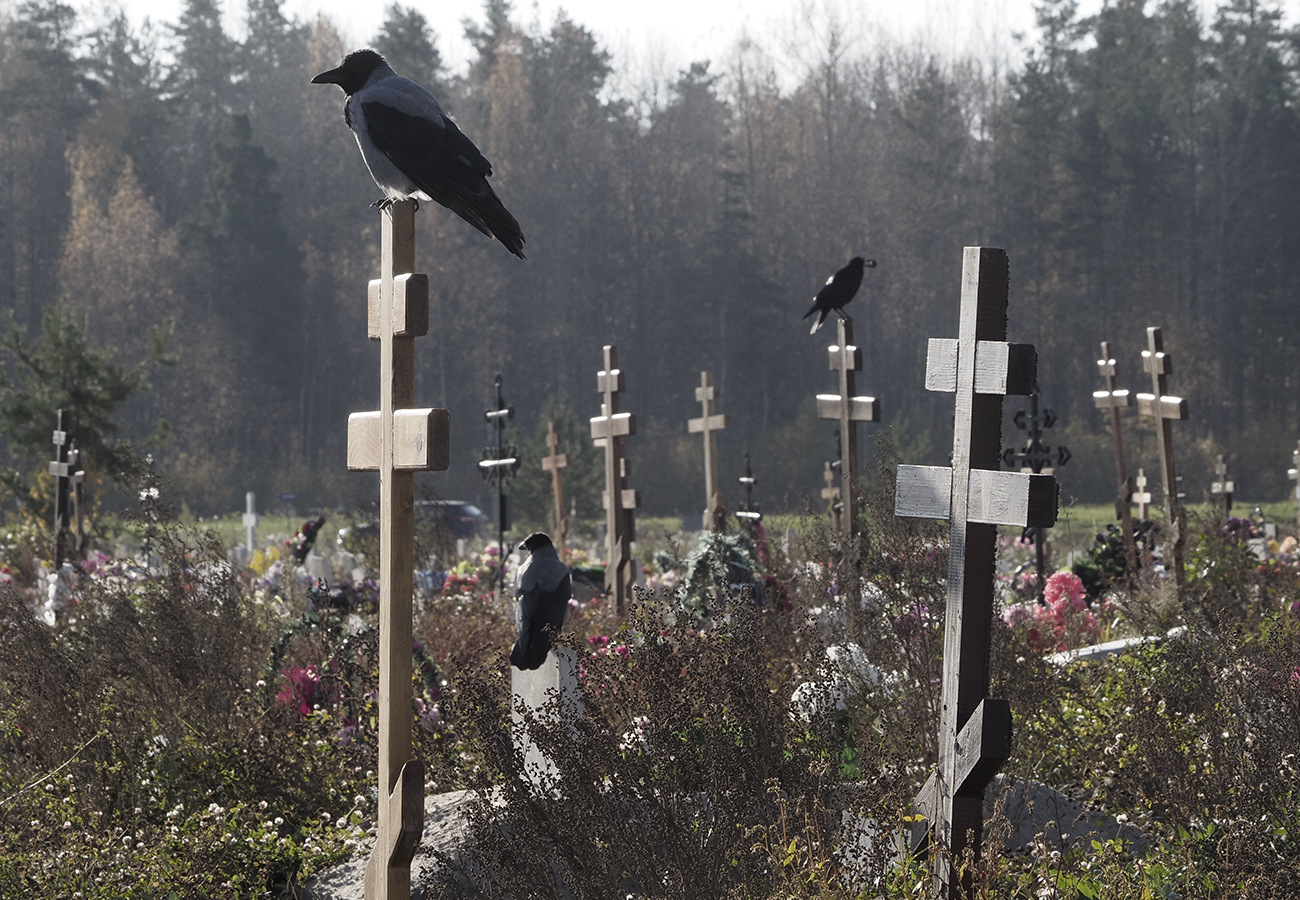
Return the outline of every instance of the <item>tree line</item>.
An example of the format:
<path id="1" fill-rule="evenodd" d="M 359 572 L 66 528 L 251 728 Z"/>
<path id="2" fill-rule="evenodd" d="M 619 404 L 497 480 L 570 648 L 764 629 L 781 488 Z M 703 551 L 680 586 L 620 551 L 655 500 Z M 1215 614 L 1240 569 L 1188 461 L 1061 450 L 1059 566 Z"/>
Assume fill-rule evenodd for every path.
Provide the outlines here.
<path id="1" fill-rule="evenodd" d="M 951 436 L 951 397 L 924 392 L 926 338 L 955 336 L 962 246 L 1005 246 L 1012 262 L 1010 339 L 1037 344 L 1043 401 L 1062 418 L 1052 439 L 1069 445 L 1075 458 L 1058 473 L 1067 496 L 1099 502 L 1115 495 L 1109 435 L 1091 400 L 1100 340 L 1114 343 L 1125 388 L 1147 389 L 1139 361 L 1147 325 L 1162 325 L 1175 366 L 1170 385 L 1192 405 L 1177 451 L 1192 500 L 1206 488 L 1215 454 L 1228 453 L 1240 496 L 1280 500 L 1296 436 L 1300 371 L 1300 69 L 1296 35 L 1273 4 L 1231 0 L 1202 22 L 1194 0 L 1108 3 L 1090 17 L 1066 0 L 1040 2 L 1037 31 L 1009 71 L 991 60 L 942 58 L 922 45 L 868 42 L 849 19 L 810 14 L 790 47 L 752 38 L 666 78 L 632 83 L 587 29 L 563 15 L 546 25 L 521 26 L 508 0 L 487 0 L 481 21 L 463 23 L 475 55 L 463 72 L 442 65 L 437 34 L 420 12 L 394 4 L 369 44 L 434 93 L 495 166 L 492 183 L 529 238 L 523 264 L 432 203 L 417 213 L 417 269 L 431 275 L 431 333 L 417 342 L 417 402 L 452 410 L 452 471 L 425 479 L 431 495 L 487 501 L 476 471 L 498 371 L 526 454 L 515 506 L 526 519 L 546 521 L 541 434 L 556 419 L 575 458 L 572 498 L 581 516 L 599 513 L 598 455 L 582 451 L 604 343 L 617 343 L 639 432 L 629 443 L 632 477 L 649 513 L 698 513 L 704 506 L 699 439 L 685 432 L 701 370 L 711 370 L 732 425 L 719 439 L 725 490 L 751 456 L 765 510 L 800 509 L 821 485 L 822 462 L 834 456 L 833 423 L 817 421 L 813 395 L 833 389 L 824 330 L 811 339 L 801 318 L 821 281 L 855 254 L 880 261 L 849 310 L 865 355 L 860 389 L 879 398 L 894 448 L 908 462 L 943 464 Z M 118 436 L 147 449 L 196 513 L 239 509 L 242 491 L 296 491 L 302 504 L 331 505 L 370 495 L 372 480 L 345 472 L 345 417 L 377 404 L 377 349 L 365 339 L 365 283 L 377 273 L 378 215 L 366 206 L 379 195 L 343 122 L 340 92 L 308 82 L 351 49 L 325 16 L 306 23 L 285 15 L 281 0 L 250 0 L 242 41 L 224 31 L 217 0 L 187 0 L 176 23 L 135 27 L 122 15 L 92 22 L 57 0 L 26 0 L 0 18 L 0 302 L 18 330 L 35 335 L 53 307 L 124 365 L 163 357 L 149 328 L 170 321 L 172 358 L 117 413 Z M 1151 430 L 1130 417 L 1132 468 L 1155 459 Z M 26 443 L 10 440 L 11 463 L 32 465 Z"/>

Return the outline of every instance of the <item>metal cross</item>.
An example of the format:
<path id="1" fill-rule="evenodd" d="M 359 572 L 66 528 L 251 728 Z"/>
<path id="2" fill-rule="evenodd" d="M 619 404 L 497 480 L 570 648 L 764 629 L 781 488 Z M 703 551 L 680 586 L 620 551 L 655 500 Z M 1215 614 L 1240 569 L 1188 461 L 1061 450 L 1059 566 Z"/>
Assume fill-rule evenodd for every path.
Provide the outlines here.
<path id="1" fill-rule="evenodd" d="M 49 463 L 48 472 L 55 478 L 55 500 L 53 542 L 54 567 L 56 572 L 67 557 L 69 549 L 69 500 L 71 480 L 77 464 L 69 459 L 70 441 L 70 413 L 60 408 L 57 412 L 57 426 L 53 434 L 53 442 L 56 448 L 56 459 Z"/>
<path id="2" fill-rule="evenodd" d="M 491 483 L 496 484 L 497 502 L 498 542 L 499 554 L 496 577 L 498 597 L 503 596 L 505 589 L 505 561 L 508 554 L 504 540 L 504 534 L 510 527 L 508 499 L 504 492 L 504 483 L 515 475 L 520 465 L 518 452 L 515 447 L 504 441 L 504 430 L 506 421 L 514 417 L 514 408 L 505 404 L 502 392 L 502 376 L 498 373 L 494 382 L 496 403 L 494 407 L 485 411 L 485 419 L 491 427 L 495 438 L 495 445 L 484 449 L 479 464 L 480 474 Z"/>
<path id="3" fill-rule="evenodd" d="M 718 486 L 717 463 L 717 431 L 729 426 L 729 416 L 715 413 L 714 402 L 719 395 L 710 372 L 704 371 L 701 375 L 700 385 L 695 390 L 696 399 L 702 405 L 702 416 L 688 420 L 688 433 L 702 433 L 704 445 L 704 463 L 706 486 L 706 507 L 703 517 L 704 529 L 722 532 L 725 527 L 725 506 Z"/>
<path id="4" fill-rule="evenodd" d="M 1152 376 L 1152 393 L 1138 393 L 1137 398 L 1139 414 L 1157 418 L 1157 437 L 1163 478 L 1166 545 L 1169 551 L 1167 561 L 1172 559 L 1172 572 L 1177 586 L 1181 588 L 1185 579 L 1183 568 L 1183 551 L 1185 540 L 1185 517 L 1178 490 L 1178 478 L 1175 467 L 1172 444 L 1172 420 L 1186 420 L 1188 416 L 1187 400 L 1167 394 L 1167 376 L 1172 370 L 1171 358 L 1163 351 L 1162 333 L 1160 327 L 1147 327 L 1148 349 L 1142 352 L 1144 370 Z"/>
<path id="5" fill-rule="evenodd" d="M 625 452 L 626 438 L 636 433 L 635 415 L 619 412 L 619 393 L 625 389 L 624 373 L 618 368 L 616 345 L 604 345 L 604 367 L 598 374 L 597 391 L 603 395 L 601 415 L 590 419 L 592 442 L 605 450 L 606 486 L 602 497 L 606 514 L 606 554 L 605 587 L 607 594 L 613 597 L 618 616 L 624 615 L 635 577 L 631 555 L 631 544 L 634 539 L 634 509 L 640 505 L 639 491 L 627 488 L 628 468 Z"/>
<path id="6" fill-rule="evenodd" d="M 561 559 L 565 558 L 566 549 L 565 544 L 568 528 L 568 519 L 564 511 L 564 502 L 561 469 L 568 466 L 568 455 L 558 452 L 561 440 L 554 421 L 548 423 L 546 443 L 550 452 L 542 461 L 543 470 L 551 472 L 554 504 L 555 524 L 554 544 Z"/>
<path id="7" fill-rule="evenodd" d="M 880 422 L 880 408 L 875 398 L 856 395 L 856 372 L 861 370 L 863 365 L 861 349 L 854 345 L 852 318 L 842 314 L 837 323 L 837 344 L 828 348 L 829 368 L 839 374 L 839 394 L 820 394 L 816 396 L 819 418 L 839 421 L 841 494 L 842 514 L 840 518 L 844 535 L 857 534 L 859 505 L 857 422 Z"/>
<path id="8" fill-rule="evenodd" d="M 752 496 L 753 489 L 756 484 L 756 479 L 752 472 L 749 452 L 744 452 L 745 465 L 744 474 L 737 479 L 745 490 L 745 498 L 736 514 L 737 518 L 751 524 L 756 524 L 763 518 L 758 504 L 753 503 Z"/>

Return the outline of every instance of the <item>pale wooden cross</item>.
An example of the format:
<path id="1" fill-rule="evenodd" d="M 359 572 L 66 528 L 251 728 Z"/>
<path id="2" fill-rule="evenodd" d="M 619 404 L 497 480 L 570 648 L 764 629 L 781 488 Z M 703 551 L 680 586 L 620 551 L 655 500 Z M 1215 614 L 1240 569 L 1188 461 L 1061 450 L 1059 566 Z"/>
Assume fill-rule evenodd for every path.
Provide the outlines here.
<path id="1" fill-rule="evenodd" d="M 1149 516 L 1149 507 L 1152 501 L 1152 494 L 1146 490 L 1148 482 L 1143 468 L 1140 468 L 1135 482 L 1137 489 L 1132 498 L 1132 502 L 1137 504 L 1139 521 L 1146 521 Z"/>
<path id="2" fill-rule="evenodd" d="M 380 479 L 379 680 L 379 736 L 377 837 L 365 871 L 365 900 L 410 900 L 410 865 L 423 829 L 423 766 L 413 758 L 412 716 L 413 472 L 446 470 L 449 460 L 449 416 L 445 409 L 410 409 L 414 399 L 414 338 L 428 333 L 428 278 L 411 272 L 414 267 L 414 201 L 396 201 L 381 211 L 381 278 L 368 284 L 368 336 L 380 342 L 380 410 L 353 414 L 348 419 L 347 467 L 354 471 L 378 471 Z"/>
<path id="3" fill-rule="evenodd" d="M 1296 482 L 1295 492 L 1295 499 L 1300 503 L 1300 441 L 1298 441 L 1296 450 L 1293 453 L 1293 467 L 1288 470 L 1288 478 Z M 1298 514 L 1297 521 L 1300 522 L 1300 514 Z"/>
<path id="4" fill-rule="evenodd" d="M 1036 378 L 1036 353 L 1032 345 L 1006 343 L 1009 271 L 1006 252 L 996 248 L 966 247 L 964 255 L 958 339 L 929 339 L 925 388 L 955 393 L 954 441 L 951 467 L 898 466 L 895 515 L 950 520 L 938 767 L 916 798 L 915 807 L 926 821 L 913 835 L 917 849 L 932 834 L 942 850 L 934 856 L 936 885 L 948 897 L 970 895 L 970 877 L 955 879 L 951 865 L 969 847 L 978 858 L 982 836 L 982 796 L 986 785 L 1010 754 L 1011 718 L 1009 702 L 988 697 L 990 632 L 992 622 L 997 526 L 1049 527 L 1055 523 L 1059 488 L 1053 475 L 999 471 L 1003 395 L 1030 395 Z"/>
<path id="5" fill-rule="evenodd" d="M 242 524 L 246 533 L 246 548 L 251 555 L 255 550 L 255 530 L 259 522 L 259 518 L 256 509 L 255 493 L 249 490 L 246 494 L 246 509 L 242 516 Z"/>
<path id="6" fill-rule="evenodd" d="M 840 528 L 840 517 L 842 506 L 840 502 L 840 486 L 836 483 L 838 479 L 835 471 L 835 467 L 830 461 L 826 461 L 824 469 L 823 478 L 826 486 L 821 491 L 821 497 L 828 501 L 833 522 L 833 527 L 837 532 Z"/>
<path id="7" fill-rule="evenodd" d="M 715 413 L 714 403 L 718 396 L 711 373 L 704 370 L 701 374 L 701 383 L 695 390 L 696 400 L 702 404 L 702 417 L 688 419 L 688 433 L 702 433 L 704 446 L 704 463 L 706 487 L 706 510 L 702 516 L 705 530 L 720 531 L 725 530 L 725 505 L 718 485 L 717 466 L 717 431 L 729 426 L 729 416 Z"/>
<path id="8" fill-rule="evenodd" d="M 604 367 L 598 374 L 597 391 L 603 395 L 601 415 L 590 419 L 591 435 L 595 446 L 604 448 L 605 454 L 606 485 L 602 498 L 607 518 L 605 586 L 607 594 L 613 597 L 617 614 L 624 616 L 635 577 L 631 552 L 635 524 L 634 509 L 640 505 L 639 492 L 626 486 L 629 470 L 625 453 L 626 438 L 636 433 L 635 415 L 618 412 L 620 392 L 626 389 L 624 374 L 618 367 L 616 346 L 604 345 Z"/>
<path id="9" fill-rule="evenodd" d="M 1118 485 L 1115 507 L 1121 523 L 1126 559 L 1126 569 L 1130 577 L 1136 573 L 1138 562 L 1131 510 L 1133 483 L 1127 473 L 1122 428 L 1122 410 L 1133 407 L 1133 398 L 1129 391 L 1116 388 L 1117 364 L 1113 356 L 1110 341 L 1101 341 L 1101 358 L 1097 362 L 1100 373 L 1105 380 L 1106 386 L 1105 390 L 1093 392 L 1094 404 L 1098 409 L 1109 410 L 1114 441 L 1118 479 Z"/>
<path id="10" fill-rule="evenodd" d="M 1188 416 L 1187 400 L 1167 394 L 1167 376 L 1172 370 L 1171 358 L 1163 351 L 1162 333 L 1160 327 L 1147 327 L 1148 349 L 1142 352 L 1144 370 L 1152 376 L 1152 393 L 1138 393 L 1137 400 L 1139 414 L 1157 418 L 1157 435 L 1163 480 L 1167 555 L 1166 568 L 1171 569 L 1177 586 L 1181 588 L 1185 580 L 1183 568 L 1183 550 L 1185 542 L 1185 516 L 1178 491 L 1178 478 L 1175 467 L 1172 443 L 1172 420 L 1186 420 Z"/>
<path id="11" fill-rule="evenodd" d="M 561 441 L 559 433 L 553 421 L 548 424 L 546 443 L 550 452 L 542 461 L 542 470 L 551 472 L 554 504 L 555 524 L 554 544 L 561 559 L 565 559 L 565 543 L 568 527 L 568 519 L 565 513 L 561 470 L 568 466 L 568 455 L 558 452 Z"/>
<path id="12" fill-rule="evenodd" d="M 1222 507 L 1225 519 L 1231 512 L 1235 487 L 1234 482 L 1228 479 L 1228 468 L 1224 455 L 1219 454 L 1214 470 L 1219 479 L 1211 483 L 1210 493 Z"/>
<path id="13" fill-rule="evenodd" d="M 72 477 L 77 465 L 68 458 L 71 444 L 70 429 L 70 413 L 60 408 L 57 412 L 57 426 L 53 434 L 53 442 L 56 448 L 56 459 L 49 463 L 48 472 L 55 478 L 55 500 L 53 542 L 54 567 L 57 571 L 67 556 L 69 532 L 69 497 Z"/>
<path id="14" fill-rule="evenodd" d="M 846 536 L 857 534 L 860 497 L 858 481 L 858 455 L 857 422 L 880 422 L 880 408 L 874 397 L 856 395 L 856 372 L 861 370 L 863 365 L 861 349 L 854 345 L 852 319 L 841 312 L 837 325 L 837 344 L 828 348 L 829 369 L 839 372 L 839 394 L 820 394 L 816 396 L 819 418 L 839 421 L 840 447 L 841 506 L 840 527 Z"/>

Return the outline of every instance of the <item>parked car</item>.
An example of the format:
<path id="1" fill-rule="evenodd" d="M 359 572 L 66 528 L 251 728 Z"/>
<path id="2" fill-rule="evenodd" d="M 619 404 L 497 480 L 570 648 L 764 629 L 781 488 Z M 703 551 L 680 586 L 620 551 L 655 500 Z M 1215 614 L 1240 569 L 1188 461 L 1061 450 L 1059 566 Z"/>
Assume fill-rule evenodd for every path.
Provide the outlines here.
<path id="1" fill-rule="evenodd" d="M 427 529 L 443 530 L 454 539 L 466 539 L 485 536 L 488 517 L 476 506 L 465 501 L 431 500 L 427 501 L 416 501 L 414 505 L 414 523 L 418 533 Z M 377 523 L 360 523 L 354 527 L 340 529 L 338 536 L 338 547 L 358 553 L 361 541 L 378 539 L 379 528 Z"/>

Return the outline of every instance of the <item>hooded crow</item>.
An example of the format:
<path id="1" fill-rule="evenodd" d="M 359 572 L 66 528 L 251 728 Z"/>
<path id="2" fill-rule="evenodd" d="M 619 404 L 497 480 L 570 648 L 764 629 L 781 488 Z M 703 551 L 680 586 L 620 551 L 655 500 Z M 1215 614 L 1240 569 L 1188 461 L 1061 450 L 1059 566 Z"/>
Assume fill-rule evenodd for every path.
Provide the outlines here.
<path id="1" fill-rule="evenodd" d="M 815 296 L 813 307 L 802 317 L 806 319 L 816 313 L 821 312 L 810 331 L 813 335 L 823 324 L 831 310 L 835 310 L 839 316 L 844 316 L 843 307 L 856 296 L 864 277 L 864 267 L 873 268 L 877 266 L 876 260 L 865 260 L 861 257 L 853 257 L 848 264 L 834 273 Z"/>
<path id="2" fill-rule="evenodd" d="M 312 83 L 336 83 L 347 95 L 344 118 L 353 131 L 369 171 L 386 196 L 375 204 L 382 208 L 399 199 L 433 200 L 453 211 L 484 234 L 500 241 L 509 251 L 522 259 L 524 238 L 516 219 L 507 211 L 485 179 L 493 172 L 490 163 L 447 115 L 429 92 L 413 82 L 396 74 L 380 54 L 369 48 L 350 52 L 339 67 L 314 76 Z"/>

